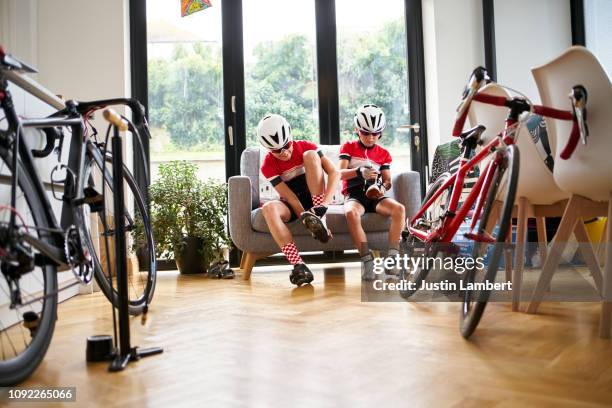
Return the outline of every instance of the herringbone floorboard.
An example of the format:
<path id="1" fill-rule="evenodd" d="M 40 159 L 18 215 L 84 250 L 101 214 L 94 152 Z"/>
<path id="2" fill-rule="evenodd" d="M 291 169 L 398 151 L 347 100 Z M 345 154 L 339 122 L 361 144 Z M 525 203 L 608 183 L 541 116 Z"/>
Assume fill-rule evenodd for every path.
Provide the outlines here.
<path id="1" fill-rule="evenodd" d="M 163 407 L 248 406 L 269 407 L 395 406 L 408 407 L 431 406 L 518 407 L 531 406 L 578 407 L 612 406 L 612 342 L 597 338 L 599 304 L 543 304 L 539 315 L 512 313 L 509 304 L 490 304 L 474 337 L 467 342 L 458 333 L 459 303 L 361 303 L 358 264 L 348 264 L 346 270 L 315 268 L 314 286 L 296 289 L 288 282 L 288 267 L 263 267 L 254 269 L 251 282 L 210 280 L 199 276 L 181 276 L 174 272 L 160 272 L 155 297 L 145 327 L 137 317 L 132 320 L 132 345 L 164 347 L 165 353 L 133 363 L 122 373 L 107 373 L 107 363 L 85 364 L 86 336 L 112 333 L 110 305 L 101 294 L 79 296 L 60 305 L 58 322 L 50 349 L 38 370 L 23 386 L 77 386 L 77 402 L 65 406 L 150 406 Z"/>

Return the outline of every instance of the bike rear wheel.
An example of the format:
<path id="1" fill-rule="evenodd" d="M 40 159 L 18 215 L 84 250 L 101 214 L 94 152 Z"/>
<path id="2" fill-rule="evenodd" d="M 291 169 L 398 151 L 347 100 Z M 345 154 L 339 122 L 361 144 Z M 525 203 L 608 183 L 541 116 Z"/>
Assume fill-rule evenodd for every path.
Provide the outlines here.
<path id="1" fill-rule="evenodd" d="M 35 266 L 33 270 L 22 275 L 18 280 L 23 304 L 13 309 L 9 309 L 10 297 L 7 269 L 15 260 L 9 262 L 8 247 L 8 234 L 12 233 L 7 228 L 10 218 L 11 190 L 11 182 L 13 175 L 11 168 L 13 153 L 4 147 L 0 147 L 0 194 L 1 200 L 0 225 L 4 226 L 0 246 L 0 263 L 2 271 L 0 278 L 0 386 L 9 386 L 17 384 L 29 377 L 39 365 L 47 351 L 53 334 L 57 313 L 57 274 L 56 267 L 51 265 Z M 30 236 L 35 237 L 49 245 L 53 245 L 51 234 L 43 229 L 49 226 L 42 199 L 37 193 L 31 178 L 20 161 L 18 161 L 18 179 L 15 210 L 22 217 L 23 221 L 18 221 L 17 225 L 26 225 Z M 28 245 L 19 239 L 21 245 Z"/>
<path id="2" fill-rule="evenodd" d="M 127 190 L 125 197 L 126 213 L 125 219 L 127 248 L 128 252 L 138 252 L 138 267 L 133 266 L 128 274 L 129 314 L 138 316 L 152 300 L 156 282 L 156 262 L 153 237 L 147 207 L 135 180 L 129 170 L 124 166 L 123 175 Z M 106 204 L 106 215 L 101 211 L 97 212 L 97 225 L 91 227 L 90 208 L 86 204 L 80 207 L 78 216 L 82 217 L 87 233 L 87 245 L 93 257 L 95 270 L 94 275 L 102 291 L 115 307 L 119 305 L 115 269 L 114 242 L 113 238 L 115 221 L 113 216 L 112 159 L 111 154 L 107 153 L 106 158 L 106 168 L 107 176 L 104 183 L 104 193 Z M 102 175 L 101 155 L 95 160 L 89 155 L 85 167 L 87 176 L 82 179 L 91 186 L 95 186 L 97 192 L 102 193 Z M 97 252 L 93 244 L 96 238 L 99 243 Z M 107 249 L 105 238 L 108 238 L 109 244 Z M 96 172 L 92 174 L 94 167 Z"/>
<path id="3" fill-rule="evenodd" d="M 467 271 L 463 281 L 465 286 L 475 283 L 495 282 L 501 256 L 504 249 L 506 238 L 510 230 L 512 213 L 515 200 L 518 181 L 519 163 L 519 153 L 516 145 L 511 145 L 503 152 L 497 153 L 504 155 L 501 161 L 495 170 L 490 187 L 477 224 L 477 235 L 486 234 L 493 238 L 493 242 L 475 241 L 472 255 L 474 259 L 488 252 L 488 264 L 481 268 L 473 268 Z M 460 319 L 460 331 L 462 336 L 467 339 L 472 335 L 479 323 L 486 307 L 491 291 L 485 289 L 481 290 L 465 290 L 463 294 L 463 301 Z M 500 208 L 496 200 L 503 184 L 506 184 L 506 192 L 498 219 L 496 219 L 494 208 Z"/>

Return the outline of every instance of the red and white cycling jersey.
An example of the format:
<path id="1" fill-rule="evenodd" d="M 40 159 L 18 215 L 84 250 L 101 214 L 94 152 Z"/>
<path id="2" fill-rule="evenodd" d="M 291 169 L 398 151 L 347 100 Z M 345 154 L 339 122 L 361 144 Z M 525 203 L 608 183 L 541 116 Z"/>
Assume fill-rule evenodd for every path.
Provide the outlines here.
<path id="1" fill-rule="evenodd" d="M 366 148 L 361 144 L 359 140 L 345 142 L 340 148 L 339 159 L 349 160 L 349 170 L 363 166 L 370 166 L 379 171 L 390 169 L 392 158 L 389 152 L 384 148 L 377 144 L 370 148 Z M 356 177 L 348 180 L 343 180 L 342 191 L 343 195 L 348 195 L 351 190 L 362 189 L 364 185 L 363 180 Z"/>
<path id="2" fill-rule="evenodd" d="M 315 143 L 303 140 L 295 140 L 291 143 L 293 148 L 291 157 L 288 161 L 283 161 L 275 157 L 269 151 L 266 155 L 261 166 L 261 171 L 265 178 L 274 186 L 278 185 L 280 182 L 284 182 L 289 186 L 292 191 L 307 189 L 305 178 L 303 155 L 306 151 L 314 150 L 322 157 L 322 152 Z"/>

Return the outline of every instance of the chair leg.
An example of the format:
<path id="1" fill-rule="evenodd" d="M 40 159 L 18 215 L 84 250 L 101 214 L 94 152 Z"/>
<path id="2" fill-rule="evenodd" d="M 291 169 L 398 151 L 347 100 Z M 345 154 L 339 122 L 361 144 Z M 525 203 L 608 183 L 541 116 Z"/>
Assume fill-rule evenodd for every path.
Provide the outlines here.
<path id="1" fill-rule="evenodd" d="M 516 248 L 514 266 L 512 274 L 512 311 L 520 311 L 520 294 L 522 283 L 523 271 L 525 260 L 525 245 L 527 233 L 527 225 L 528 219 L 527 212 L 527 208 L 529 204 L 526 198 L 520 196 L 518 206 L 517 232 L 516 239 Z"/>
<path id="2" fill-rule="evenodd" d="M 608 227 L 609 225 L 608 218 L 606 218 L 602 234 L 597 250 L 597 257 L 598 261 L 602 261 L 599 263 L 602 263 L 605 259 L 606 240 Z M 604 263 L 602 266 L 606 265 Z"/>
<path id="3" fill-rule="evenodd" d="M 538 244 L 540 252 L 541 263 L 540 267 L 544 263 L 548 253 L 547 240 L 547 233 L 545 223 L 545 217 L 536 217 L 537 234 L 538 238 Z"/>
<path id="4" fill-rule="evenodd" d="M 247 254 L 246 252 L 242 252 L 242 254 L 239 269 L 244 269 L 245 262 L 247 258 Z"/>
<path id="5" fill-rule="evenodd" d="M 510 226 L 509 226 L 505 241 L 504 254 L 504 261 L 506 281 L 512 281 L 513 266 L 512 251 L 512 221 L 510 221 Z"/>
<path id="6" fill-rule="evenodd" d="M 547 238 L 547 234 L 545 222 L 545 217 L 536 217 L 536 221 L 538 241 L 538 245 L 540 252 L 540 266 L 541 268 L 544 264 L 548 254 Z M 551 284 L 549 284 L 546 290 L 549 292 L 551 291 Z"/>
<path id="7" fill-rule="evenodd" d="M 252 270 L 257 260 L 265 258 L 273 254 L 271 253 L 245 253 L 246 257 L 244 260 L 242 271 L 242 280 L 249 280 L 251 275 Z"/>
<path id="8" fill-rule="evenodd" d="M 578 247 L 583 259 L 590 271 L 599 294 L 602 294 L 602 273 L 591 242 L 590 241 L 583 220 L 579 219 L 576 224 L 574 232 L 580 247 Z"/>
<path id="9" fill-rule="evenodd" d="M 612 192 L 610 192 L 608 206 L 608 219 L 606 231 L 606 235 L 604 237 L 606 244 L 606 258 L 604 270 L 602 296 L 603 299 L 599 334 L 601 338 L 610 338 L 611 334 L 612 318 L 612 228 L 609 221 L 612 219 Z"/>
<path id="10" fill-rule="evenodd" d="M 563 251 L 571 234 L 574 229 L 577 218 L 578 205 L 580 200 L 577 196 L 572 195 L 567 205 L 558 229 L 552 241 L 552 246 L 544 264 L 539 279 L 532 295 L 530 303 L 527 309 L 527 313 L 536 313 L 545 291 L 550 282 L 555 271 L 558 265 Z"/>

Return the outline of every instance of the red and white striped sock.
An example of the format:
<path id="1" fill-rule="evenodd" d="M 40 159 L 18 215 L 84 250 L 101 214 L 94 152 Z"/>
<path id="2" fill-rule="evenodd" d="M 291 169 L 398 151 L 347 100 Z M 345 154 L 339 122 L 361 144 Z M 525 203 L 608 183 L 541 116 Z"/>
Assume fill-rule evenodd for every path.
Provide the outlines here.
<path id="1" fill-rule="evenodd" d="M 312 195 L 312 199 L 313 205 L 314 206 L 322 205 L 324 198 L 324 194 L 319 194 L 321 195 Z"/>
<path id="2" fill-rule="evenodd" d="M 290 242 L 282 247 L 281 250 L 286 257 L 289 262 L 293 265 L 295 265 L 299 263 L 304 263 L 301 257 L 300 256 L 296 246 L 294 242 Z"/>

